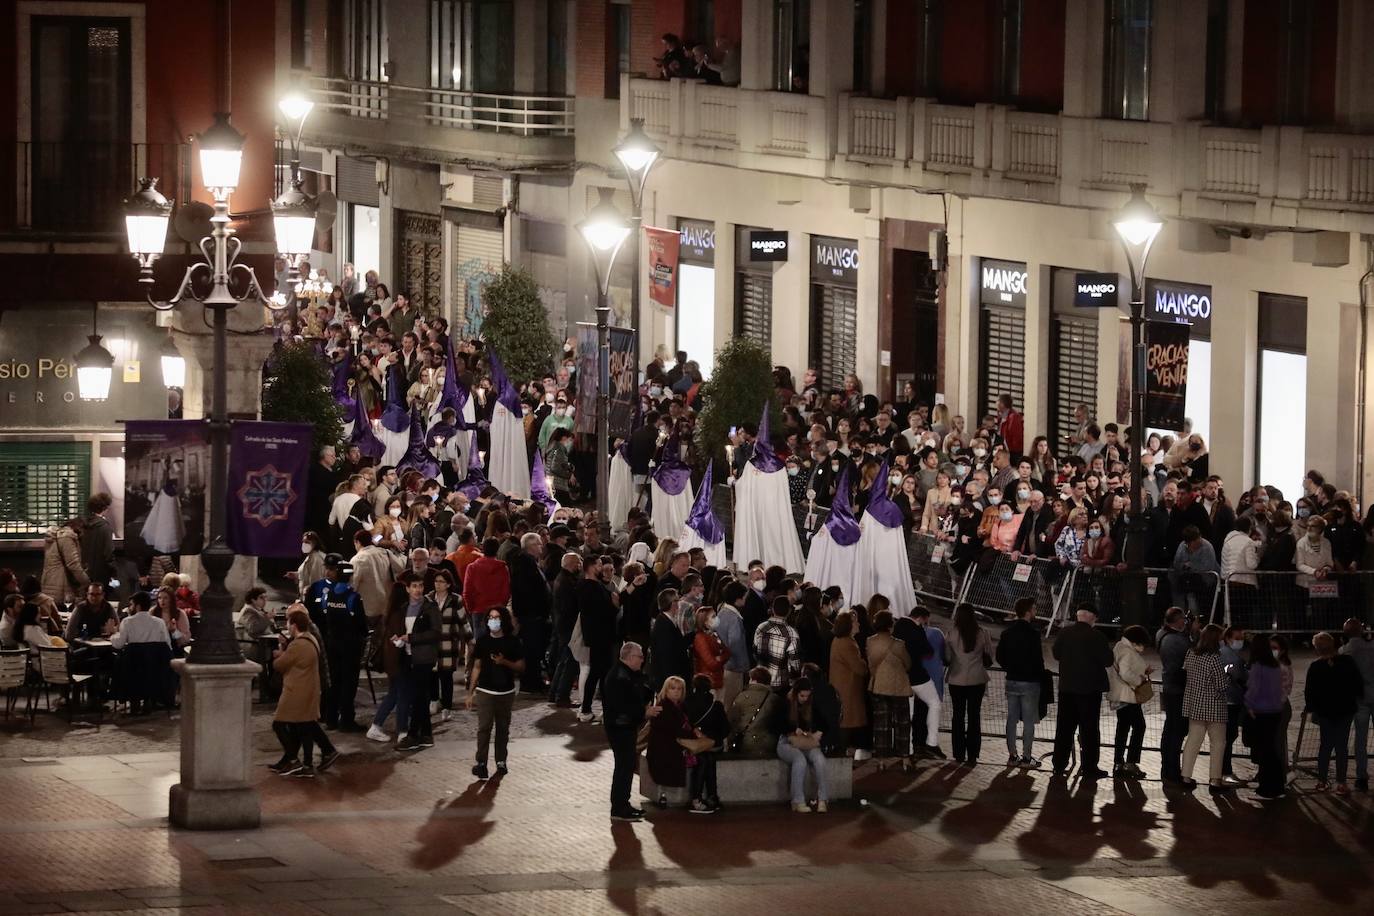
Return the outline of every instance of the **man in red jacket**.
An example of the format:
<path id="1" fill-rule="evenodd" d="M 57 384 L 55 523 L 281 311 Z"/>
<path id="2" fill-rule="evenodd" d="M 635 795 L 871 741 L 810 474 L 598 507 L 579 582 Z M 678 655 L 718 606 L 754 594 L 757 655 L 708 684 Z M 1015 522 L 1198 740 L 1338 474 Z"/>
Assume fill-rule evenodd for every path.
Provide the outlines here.
<path id="1" fill-rule="evenodd" d="M 500 540 L 489 537 L 482 542 L 482 556 L 469 564 L 463 576 L 463 586 L 462 597 L 464 605 L 471 614 L 484 615 L 492 608 L 506 605 L 511 595 L 510 573 L 507 564 L 497 559 Z"/>
<path id="2" fill-rule="evenodd" d="M 1024 437 L 1024 423 L 1022 414 L 1014 409 L 1012 397 L 1008 394 L 1001 394 L 998 399 L 999 431 L 1004 444 L 1013 457 L 1023 455 Z"/>

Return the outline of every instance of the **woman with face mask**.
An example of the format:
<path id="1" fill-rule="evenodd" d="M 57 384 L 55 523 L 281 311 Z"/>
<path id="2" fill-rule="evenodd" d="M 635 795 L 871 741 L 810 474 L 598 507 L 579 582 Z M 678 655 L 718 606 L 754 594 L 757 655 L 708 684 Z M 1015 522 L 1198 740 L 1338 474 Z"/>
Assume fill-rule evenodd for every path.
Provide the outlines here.
<path id="1" fill-rule="evenodd" d="M 788 458 L 785 465 L 789 494 L 789 500 L 792 505 L 798 505 L 806 500 L 806 492 L 808 487 L 809 477 L 803 469 L 801 461 L 798 457 L 794 456 Z"/>
<path id="2" fill-rule="evenodd" d="M 373 530 L 374 544 L 389 550 L 404 551 L 407 546 L 407 533 L 410 522 L 406 519 L 403 500 L 400 495 L 389 497 L 384 504 L 384 513 L 376 522 Z"/>
<path id="3" fill-rule="evenodd" d="M 1124 564 L 1117 564 L 1116 559 L 1116 548 L 1109 528 L 1100 516 L 1090 521 L 1087 528 L 1087 541 L 1083 544 L 1080 554 L 1082 568 L 1096 571 L 1110 567 L 1124 568 Z"/>
<path id="4" fill-rule="evenodd" d="M 305 531 L 301 543 L 302 560 L 296 571 L 287 575 L 295 580 L 301 600 L 305 600 L 312 586 L 324 577 L 324 545 L 320 535 L 313 531 Z"/>

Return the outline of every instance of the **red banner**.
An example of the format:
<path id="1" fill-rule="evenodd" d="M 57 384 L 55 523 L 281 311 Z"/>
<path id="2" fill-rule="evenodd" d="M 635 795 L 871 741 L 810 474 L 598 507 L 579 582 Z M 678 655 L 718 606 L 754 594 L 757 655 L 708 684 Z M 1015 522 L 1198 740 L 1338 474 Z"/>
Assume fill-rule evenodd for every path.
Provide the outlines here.
<path id="1" fill-rule="evenodd" d="M 676 290 L 679 256 L 680 234 L 678 230 L 674 230 L 645 227 L 648 253 L 650 298 L 656 303 L 668 308 L 675 307 Z"/>

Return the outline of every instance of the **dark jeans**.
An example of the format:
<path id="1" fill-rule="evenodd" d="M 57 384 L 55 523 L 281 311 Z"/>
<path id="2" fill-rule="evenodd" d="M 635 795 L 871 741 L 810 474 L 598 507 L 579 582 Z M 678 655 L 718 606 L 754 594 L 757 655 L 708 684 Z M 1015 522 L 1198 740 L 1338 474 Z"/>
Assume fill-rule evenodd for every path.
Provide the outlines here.
<path id="1" fill-rule="evenodd" d="M 526 666 L 521 676 L 521 689 L 526 692 L 541 692 L 544 688 L 543 661 L 547 648 L 549 624 L 547 618 L 520 620 L 520 639 Z"/>
<path id="2" fill-rule="evenodd" d="M 986 687 L 985 683 L 976 685 L 948 685 L 953 702 L 953 716 L 951 730 L 953 757 L 957 761 L 977 762 L 981 748 L 981 707 Z"/>
<path id="3" fill-rule="evenodd" d="M 691 800 L 705 800 L 717 798 L 717 784 L 715 758 L 714 754 L 708 752 L 695 755 L 696 764 L 688 769 L 690 793 Z"/>
<path id="4" fill-rule="evenodd" d="M 345 642 L 341 644 L 326 644 L 326 650 L 330 679 L 329 687 L 324 691 L 322 704 L 325 723 L 331 727 L 354 724 L 356 720 L 356 698 L 360 675 L 360 664 L 362 644 Z"/>
<path id="5" fill-rule="evenodd" d="M 1223 775 L 1234 775 L 1233 762 L 1233 749 L 1234 743 L 1239 734 L 1241 718 L 1245 711 L 1243 704 L 1228 704 L 1223 761 Z"/>
<path id="6" fill-rule="evenodd" d="M 1181 779 L 1181 752 L 1188 728 L 1188 720 L 1183 714 L 1183 693 L 1166 693 L 1161 695 L 1161 703 L 1165 717 L 1161 738 L 1161 776 L 1166 779 Z"/>
<path id="7" fill-rule="evenodd" d="M 452 709 L 454 688 L 454 679 L 455 673 L 454 669 L 436 669 L 434 678 L 435 684 L 433 696 L 437 697 L 443 709 L 448 710 Z"/>
<path id="8" fill-rule="evenodd" d="M 429 706 L 434 675 L 432 665 L 413 665 L 406 674 L 411 682 L 410 701 L 407 736 L 418 739 L 432 736 L 432 727 Z"/>
<path id="9" fill-rule="evenodd" d="M 1258 768 L 1258 795 L 1272 797 L 1283 792 L 1285 785 L 1285 770 L 1277 738 L 1277 732 L 1282 713 L 1262 713 L 1255 716 L 1251 725 L 1252 737 L 1252 756 Z"/>
<path id="10" fill-rule="evenodd" d="M 495 732 L 495 755 L 497 763 L 506 763 L 510 722 L 515 696 L 514 692 L 503 694 L 492 694 L 477 690 L 475 698 L 475 704 L 478 715 L 478 728 L 476 758 L 478 764 L 486 766 L 493 728 Z"/>
<path id="11" fill-rule="evenodd" d="M 1347 776 L 1350 734 L 1354 716 L 1335 718 L 1313 716 L 1319 728 L 1319 746 L 1317 762 L 1318 779 L 1323 782 L 1327 781 L 1331 757 L 1334 751 L 1336 783 L 1346 783 Z"/>
<path id="12" fill-rule="evenodd" d="M 612 814 L 624 813 L 630 809 L 630 792 L 637 761 L 636 741 L 638 728 L 634 726 L 616 726 L 606 725 L 606 731 L 608 740 L 613 756 L 613 771 L 610 796 Z"/>
<path id="13" fill-rule="evenodd" d="M 572 686 L 576 681 L 579 673 L 579 664 L 573 657 L 570 648 L 564 643 L 559 652 L 559 657 L 552 678 L 550 688 L 550 696 L 556 702 L 569 700 Z"/>
<path id="14" fill-rule="evenodd" d="M 1088 693 L 1061 693 L 1058 699 L 1056 729 L 1053 754 L 1053 770 L 1064 771 L 1068 768 L 1076 731 L 1081 752 L 1080 763 L 1083 772 L 1098 768 L 1100 749 L 1100 729 L 1099 722 L 1102 694 L 1098 692 Z"/>
<path id="15" fill-rule="evenodd" d="M 1117 721 L 1115 739 L 1114 762 L 1119 765 L 1125 762 L 1139 764 L 1142 755 L 1145 721 L 1143 710 L 1140 704 L 1128 703 L 1119 707 L 1116 712 Z"/>
<path id="16" fill-rule="evenodd" d="M 273 721 L 272 727 L 283 749 L 282 763 L 294 760 L 300 757 L 306 765 L 312 765 L 314 748 L 318 745 L 323 756 L 334 753 L 335 749 L 318 722 L 289 722 Z"/>
<path id="17" fill-rule="evenodd" d="M 282 748 L 282 756 L 279 763 L 284 763 L 298 759 L 301 744 L 299 735 L 295 727 L 296 723 L 290 723 L 279 721 L 273 721 L 272 728 Z"/>
<path id="18" fill-rule="evenodd" d="M 581 713 L 586 716 L 592 713 L 592 703 L 598 689 L 612 666 L 613 656 L 609 651 L 604 652 L 593 650 L 590 659 L 590 672 L 581 701 Z"/>

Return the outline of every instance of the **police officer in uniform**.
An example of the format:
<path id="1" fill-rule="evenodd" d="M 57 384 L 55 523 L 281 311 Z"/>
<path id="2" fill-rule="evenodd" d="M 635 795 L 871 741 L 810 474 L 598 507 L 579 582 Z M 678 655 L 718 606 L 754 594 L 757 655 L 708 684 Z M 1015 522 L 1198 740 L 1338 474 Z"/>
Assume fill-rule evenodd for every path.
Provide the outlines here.
<path id="1" fill-rule="evenodd" d="M 331 553 L 325 559 L 325 578 L 313 584 L 308 593 L 307 604 L 310 615 L 324 637 L 325 653 L 331 675 L 329 685 L 323 696 L 323 713 L 326 726 L 346 731 L 361 731 L 362 727 L 356 722 L 355 704 L 360 674 L 361 655 L 367 638 L 367 620 L 362 599 L 348 583 L 351 568 L 338 553 Z"/>

